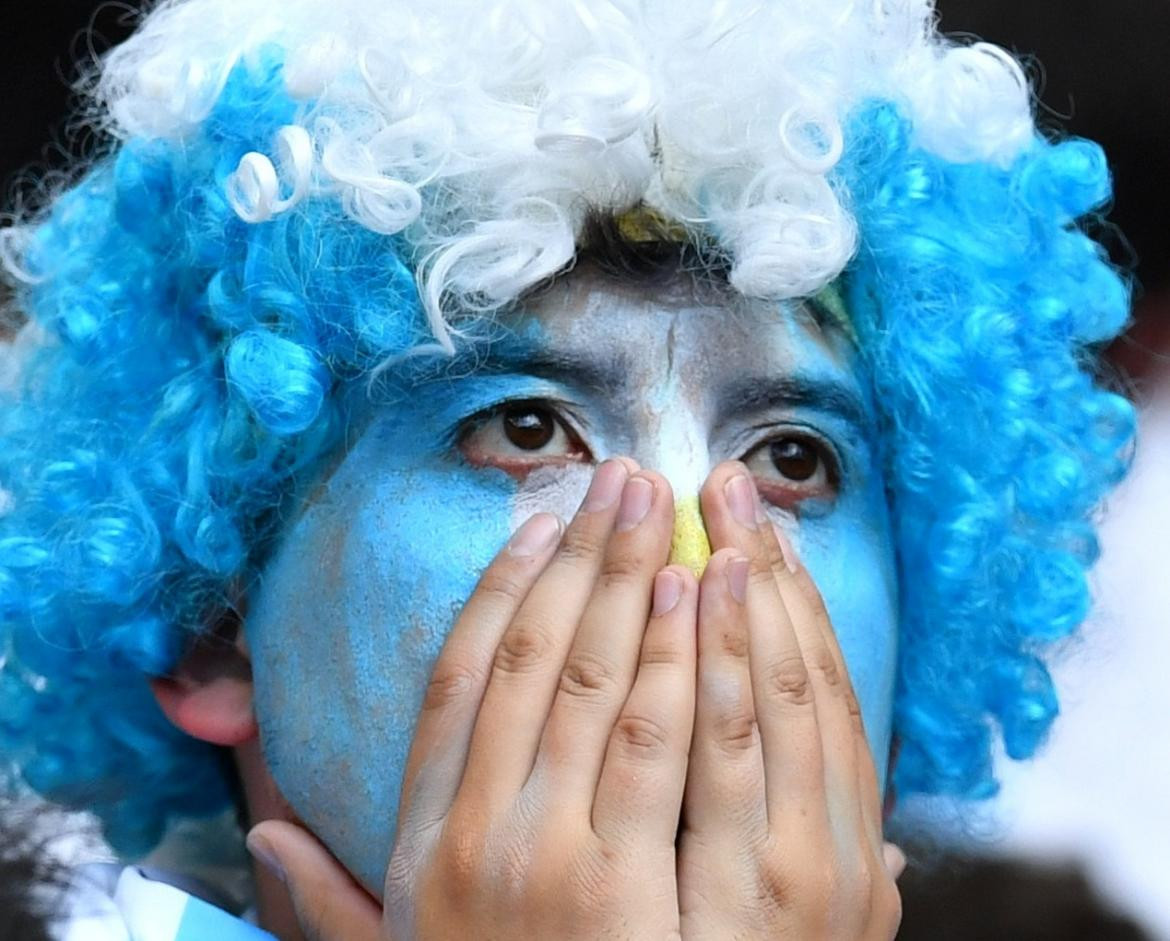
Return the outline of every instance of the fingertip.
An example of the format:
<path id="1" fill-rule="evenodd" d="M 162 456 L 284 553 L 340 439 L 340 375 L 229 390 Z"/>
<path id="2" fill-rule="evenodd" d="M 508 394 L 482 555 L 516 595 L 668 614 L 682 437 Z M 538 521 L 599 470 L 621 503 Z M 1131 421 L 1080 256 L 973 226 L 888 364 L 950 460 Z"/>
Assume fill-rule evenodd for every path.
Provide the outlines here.
<path id="1" fill-rule="evenodd" d="M 703 573 L 700 584 L 701 590 L 708 591 L 718 584 L 726 577 L 726 570 L 732 561 L 744 557 L 740 551 L 732 547 L 724 547 L 713 553 Z"/>
<path id="2" fill-rule="evenodd" d="M 651 617 L 660 618 L 668 614 L 676 608 L 683 596 L 684 583 L 678 571 L 671 568 L 660 570 L 655 576 L 653 583 Z"/>
<path id="3" fill-rule="evenodd" d="M 639 469 L 636 476 L 650 481 L 654 488 L 655 500 L 664 500 L 668 508 L 673 508 L 674 500 L 673 489 L 668 479 L 661 473 L 651 470 Z"/>
<path id="4" fill-rule="evenodd" d="M 709 529 L 720 516 L 723 487 L 726 482 L 736 471 L 736 462 L 724 462 L 712 470 L 703 484 L 699 493 L 700 506 L 704 520 Z"/>
<path id="5" fill-rule="evenodd" d="M 656 574 L 653 583 L 651 617 L 661 617 L 673 611 L 677 608 L 692 609 L 696 606 L 698 591 L 698 581 L 692 570 L 681 564 L 675 563 L 665 567 Z"/>
<path id="6" fill-rule="evenodd" d="M 267 820 L 255 825 L 246 837 L 246 846 L 250 853 L 284 882 L 306 867 L 319 866 L 325 864 L 336 865 L 330 853 L 318 839 L 306 829 L 291 822 L 276 820 Z"/>
<path id="7" fill-rule="evenodd" d="M 267 832 L 266 824 L 262 823 L 253 828 L 247 835 L 245 843 L 247 849 L 254 859 L 284 884 L 288 883 L 287 872 Z"/>
<path id="8" fill-rule="evenodd" d="M 594 467 L 592 478 L 583 500 L 578 510 L 578 516 L 608 511 L 616 507 L 631 473 L 625 459 L 617 458 L 609 458 Z"/>
<path id="9" fill-rule="evenodd" d="M 693 570 L 689 567 L 680 563 L 672 563 L 661 571 L 674 573 L 681 580 L 684 596 L 696 592 L 698 587 L 698 579 Z"/>
<path id="10" fill-rule="evenodd" d="M 884 842 L 882 848 L 883 861 L 892 878 L 896 880 L 901 877 L 907 865 L 907 859 L 903 850 L 895 844 L 888 842 Z"/>
<path id="11" fill-rule="evenodd" d="M 758 530 L 761 512 L 759 500 L 751 473 L 743 463 L 738 461 L 727 461 L 718 465 L 709 475 L 700 492 L 700 503 L 702 514 L 713 548 L 717 545 L 729 546 L 741 544 L 744 536 Z M 747 495 L 743 497 L 744 489 L 730 488 L 744 498 L 736 502 L 740 511 L 738 516 L 729 502 L 728 484 L 736 478 L 741 477 L 747 481 Z"/>
<path id="12" fill-rule="evenodd" d="M 713 567 L 725 566 L 732 560 L 743 555 L 736 547 L 723 547 L 713 553 L 709 568 Z"/>
<path id="13" fill-rule="evenodd" d="M 364 890 L 313 834 L 301 826 L 286 821 L 271 820 L 258 823 L 246 836 L 246 845 L 250 853 L 286 886 L 300 925 L 307 937 L 312 939 L 345 938 L 351 941 L 372 941 L 380 936 L 378 930 L 381 920 L 381 907 L 373 897 Z"/>
<path id="14" fill-rule="evenodd" d="M 511 557 L 528 558 L 551 553 L 564 534 L 565 524 L 556 514 L 541 512 L 533 515 L 515 531 L 506 546 L 504 552 Z"/>
<path id="15" fill-rule="evenodd" d="M 629 474 L 632 475 L 641 470 L 641 466 L 636 460 L 631 457 L 622 455 L 611 458 L 611 459 L 622 463 L 626 468 Z"/>
<path id="16" fill-rule="evenodd" d="M 726 585 L 728 593 L 740 606 L 746 602 L 747 587 L 750 571 L 750 562 L 745 556 L 740 556 L 729 561 L 726 570 Z"/>
<path id="17" fill-rule="evenodd" d="M 750 477 L 750 473 L 747 467 L 741 460 L 728 460 L 720 463 L 711 470 L 703 489 L 709 489 L 716 493 L 721 492 L 722 488 L 731 477 L 738 475 L 745 475 Z"/>

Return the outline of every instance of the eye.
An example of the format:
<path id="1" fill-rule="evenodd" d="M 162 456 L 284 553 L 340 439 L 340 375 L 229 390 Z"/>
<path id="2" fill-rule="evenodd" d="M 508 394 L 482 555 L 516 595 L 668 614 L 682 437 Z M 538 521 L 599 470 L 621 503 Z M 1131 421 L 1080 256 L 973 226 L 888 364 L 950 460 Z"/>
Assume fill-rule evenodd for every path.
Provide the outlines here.
<path id="1" fill-rule="evenodd" d="M 813 478 L 822 467 L 823 462 L 816 446 L 810 442 L 790 437 L 772 442 L 769 446 L 769 457 L 773 466 L 786 479 L 798 482 L 806 482 Z"/>
<path id="2" fill-rule="evenodd" d="M 545 410 L 537 408 L 507 408 L 502 415 L 505 437 L 515 446 L 526 451 L 537 451 L 547 446 L 553 439 L 558 429 L 556 421 L 550 413 Z"/>
<path id="3" fill-rule="evenodd" d="M 775 505 L 788 508 L 803 500 L 812 498 L 831 499 L 836 496 L 839 476 L 834 452 L 828 444 L 812 434 L 792 431 L 782 433 L 763 443 L 747 454 L 743 460 L 755 479 L 762 498 Z"/>
<path id="4" fill-rule="evenodd" d="M 591 460 L 589 451 L 559 411 L 549 403 L 540 401 L 507 402 L 470 418 L 458 440 L 458 448 L 469 462 L 477 466 L 494 466 L 513 472 L 525 472 L 541 465 L 581 462 Z"/>

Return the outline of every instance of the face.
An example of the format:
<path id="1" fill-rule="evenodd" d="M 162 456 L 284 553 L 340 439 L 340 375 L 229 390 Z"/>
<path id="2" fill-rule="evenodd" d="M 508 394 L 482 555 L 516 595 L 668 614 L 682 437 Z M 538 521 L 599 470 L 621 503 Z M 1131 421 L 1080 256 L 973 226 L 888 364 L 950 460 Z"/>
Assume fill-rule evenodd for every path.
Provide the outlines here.
<path id="1" fill-rule="evenodd" d="M 695 496 L 711 468 L 725 459 L 742 459 L 824 595 L 862 706 L 872 749 L 882 775 L 889 746 L 897 630 L 894 562 L 882 477 L 875 456 L 873 406 L 847 339 L 817 325 L 803 306 L 744 299 L 682 279 L 662 289 L 624 284 L 582 267 L 510 319 L 503 337 L 460 359 L 411 366 L 361 409 L 356 440 L 333 472 L 306 502 L 253 595 L 247 630 L 254 664 L 257 715 L 270 772 L 294 809 L 370 889 L 380 887 L 394 832 L 400 778 L 429 669 L 479 574 L 519 524 L 541 509 L 570 518 L 585 492 L 594 463 L 625 454 L 667 476 L 679 501 Z"/>

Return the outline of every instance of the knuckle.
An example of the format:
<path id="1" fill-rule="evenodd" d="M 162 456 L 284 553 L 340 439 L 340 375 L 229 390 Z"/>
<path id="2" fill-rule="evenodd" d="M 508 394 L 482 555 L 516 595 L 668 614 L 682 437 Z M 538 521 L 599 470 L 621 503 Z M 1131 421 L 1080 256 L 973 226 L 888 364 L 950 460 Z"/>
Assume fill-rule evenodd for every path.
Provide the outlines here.
<path id="1" fill-rule="evenodd" d="M 836 659 L 830 649 L 825 645 L 821 644 L 816 646 L 809 654 L 809 667 L 818 674 L 829 689 L 836 691 L 841 688 L 844 678 L 837 664 Z"/>
<path id="2" fill-rule="evenodd" d="M 604 534 L 595 532 L 586 526 L 575 526 L 568 529 L 562 541 L 558 554 L 558 562 L 572 566 L 592 565 L 601 553 L 605 543 Z"/>
<path id="3" fill-rule="evenodd" d="M 458 702 L 467 696 L 475 687 L 479 679 L 478 672 L 460 664 L 439 664 L 428 681 L 421 709 L 426 712 L 438 711 Z"/>
<path id="4" fill-rule="evenodd" d="M 770 570 L 774 577 L 778 577 L 787 581 L 791 575 L 786 563 L 780 545 L 773 535 L 767 539 L 765 552 Z"/>
<path id="5" fill-rule="evenodd" d="M 759 897 L 782 905 L 795 895 L 795 880 L 793 872 L 775 856 L 767 855 L 758 862 L 756 870 L 757 887 Z"/>
<path id="6" fill-rule="evenodd" d="M 669 732 L 663 724 L 654 719 L 644 715 L 627 714 L 620 717 L 614 727 L 614 740 L 625 755 L 643 760 L 652 760 L 660 758 L 669 750 L 671 739 Z"/>
<path id="7" fill-rule="evenodd" d="M 740 660 L 747 660 L 750 647 L 748 631 L 739 627 L 729 627 L 720 633 L 720 650 L 727 656 Z"/>
<path id="8" fill-rule="evenodd" d="M 758 908 L 767 913 L 777 914 L 783 912 L 789 917 L 799 911 L 801 923 L 809 930 L 809 937 L 823 937 L 822 930 L 829 903 L 828 894 L 816 879 L 810 879 L 803 863 L 798 867 L 787 864 L 781 855 L 773 853 L 766 853 L 758 860 L 755 871 L 755 901 Z"/>
<path id="9" fill-rule="evenodd" d="M 767 552 L 754 552 L 749 559 L 749 581 L 756 585 L 775 586 L 775 573 L 770 556 Z"/>
<path id="10" fill-rule="evenodd" d="M 523 600 L 527 593 L 527 586 L 504 567 L 492 567 L 487 570 L 481 578 L 476 591 L 482 596 L 502 602 L 509 606 L 514 606 Z"/>
<path id="11" fill-rule="evenodd" d="M 753 710 L 741 704 L 737 707 L 723 713 L 717 717 L 714 729 L 716 739 L 720 747 L 726 752 L 731 754 L 742 753 L 754 747 L 759 739 L 757 719 Z"/>
<path id="12" fill-rule="evenodd" d="M 628 553 L 610 553 L 603 560 L 600 575 L 602 583 L 607 586 L 620 586 L 645 579 L 647 574 L 645 560 L 640 556 Z"/>
<path id="13" fill-rule="evenodd" d="M 478 828 L 462 827 L 447 832 L 442 841 L 436 864 L 441 882 L 455 897 L 470 898 L 479 891 L 484 877 L 483 864 L 486 854 L 486 841 L 482 832 Z"/>
<path id="14" fill-rule="evenodd" d="M 809 926 L 811 937 L 828 937 L 827 927 L 833 911 L 843 911 L 834 897 L 834 876 L 831 865 L 815 857 L 808 859 L 802 858 L 799 868 L 788 866 L 776 855 L 767 855 L 757 867 L 757 883 L 759 893 L 777 908 L 800 911 L 802 922 Z"/>
<path id="15" fill-rule="evenodd" d="M 770 698 L 792 705 L 804 706 L 813 702 L 813 692 L 807 667 L 801 658 L 793 656 L 779 660 L 769 665 L 764 672 L 763 681 L 765 694 Z"/>
<path id="16" fill-rule="evenodd" d="M 521 675 L 533 672 L 546 660 L 553 646 L 552 638 L 550 632 L 539 624 L 529 621 L 516 622 L 505 632 L 496 651 L 494 663 L 494 670 L 500 673 Z"/>
<path id="17" fill-rule="evenodd" d="M 864 723 L 862 710 L 858 698 L 852 688 L 847 688 L 845 696 L 845 703 L 851 721 L 858 731 L 864 731 Z"/>
<path id="18" fill-rule="evenodd" d="M 826 644 L 831 642 L 827 639 L 835 637 L 835 632 L 827 612 L 822 605 L 818 604 L 810 608 L 812 620 L 818 632 L 819 636 L 826 638 Z"/>
<path id="19" fill-rule="evenodd" d="M 618 685 L 614 665 L 603 658 L 595 655 L 578 651 L 571 654 L 563 667 L 560 680 L 560 691 L 572 699 L 590 701 L 609 698 Z"/>
<path id="20" fill-rule="evenodd" d="M 644 642 L 640 655 L 639 662 L 640 667 L 664 666 L 669 667 L 683 665 L 686 659 L 683 649 L 678 644 Z"/>

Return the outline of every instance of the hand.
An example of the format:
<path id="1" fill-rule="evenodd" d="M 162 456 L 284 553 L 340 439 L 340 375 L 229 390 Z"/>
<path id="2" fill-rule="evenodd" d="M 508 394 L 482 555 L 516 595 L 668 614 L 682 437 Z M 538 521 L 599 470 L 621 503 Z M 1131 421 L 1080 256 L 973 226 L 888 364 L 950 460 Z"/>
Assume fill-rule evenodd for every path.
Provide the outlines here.
<path id="1" fill-rule="evenodd" d="M 901 868 L 900 851 L 882 840 L 880 791 L 853 689 L 820 594 L 782 535 L 765 517 L 749 473 L 740 464 L 724 464 L 714 470 L 701 495 L 703 514 L 715 553 L 702 578 L 700 589 L 696 718 L 679 844 L 679 887 L 683 937 L 689 941 L 778 938 L 853 941 L 890 941 L 896 934 L 902 912 L 895 879 Z"/>
<path id="2" fill-rule="evenodd" d="M 277 857 L 305 929 L 315 941 L 405 941 L 456 938 L 568 941 L 599 938 L 664 939 L 680 937 L 675 848 L 694 713 L 695 641 L 698 589 L 694 576 L 681 567 L 667 567 L 674 505 L 667 481 L 626 461 L 608 461 L 599 468 L 581 510 L 563 535 L 557 520 L 543 513 L 526 523 L 488 569 L 457 621 L 433 670 L 405 771 L 396 843 L 387 874 L 383 916 L 307 834 L 286 824 L 262 823 L 248 841 L 258 856 Z"/>

